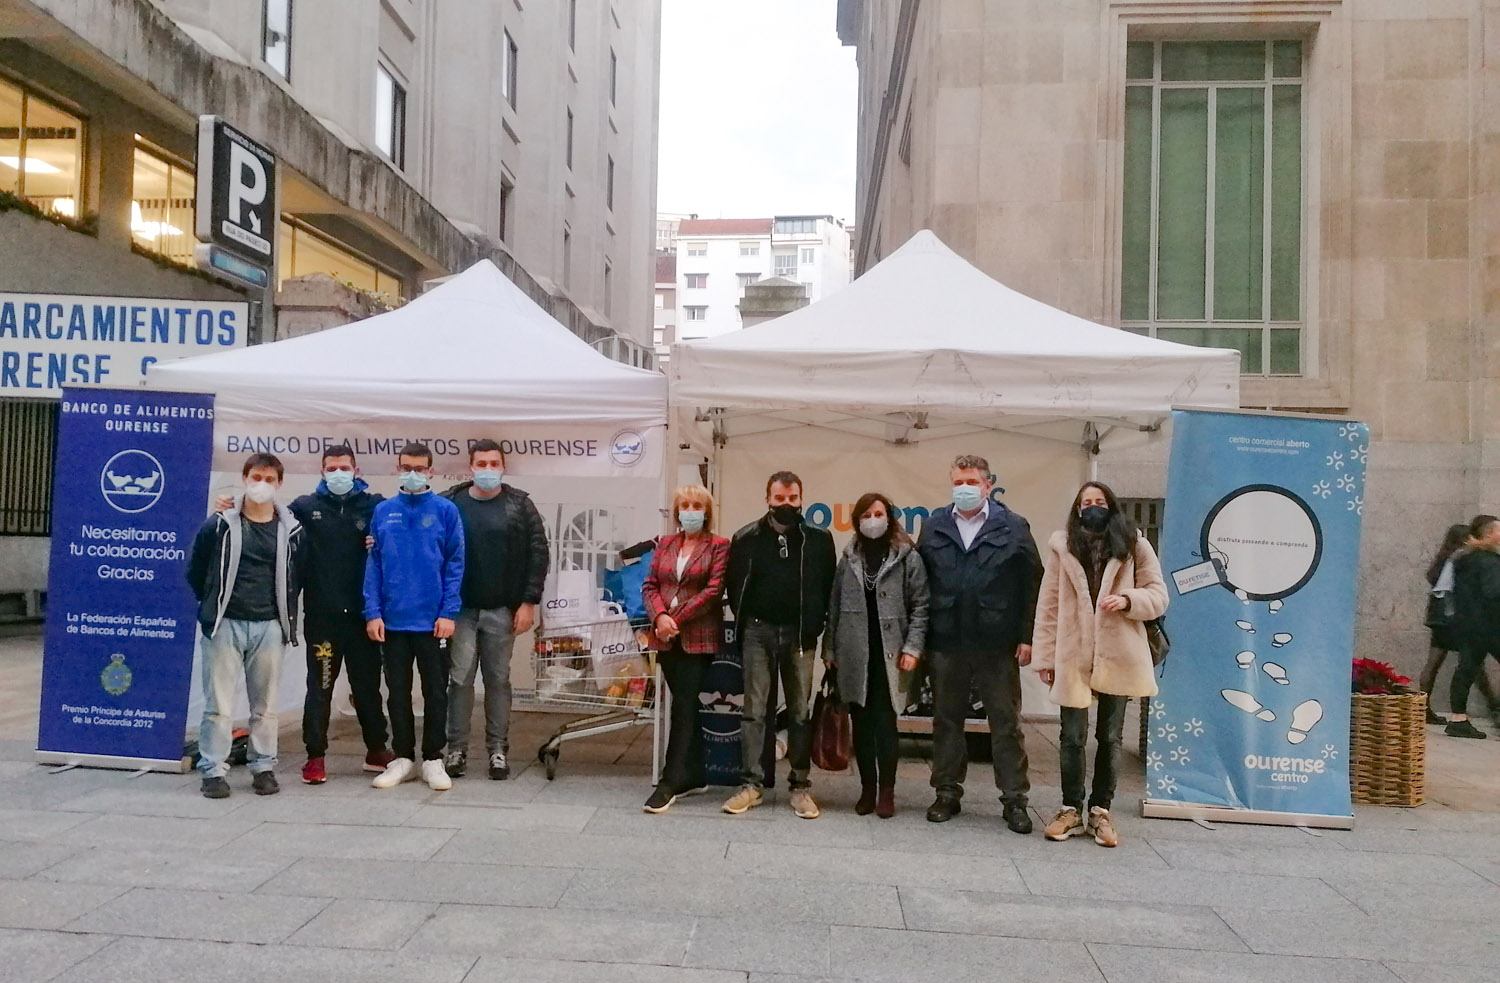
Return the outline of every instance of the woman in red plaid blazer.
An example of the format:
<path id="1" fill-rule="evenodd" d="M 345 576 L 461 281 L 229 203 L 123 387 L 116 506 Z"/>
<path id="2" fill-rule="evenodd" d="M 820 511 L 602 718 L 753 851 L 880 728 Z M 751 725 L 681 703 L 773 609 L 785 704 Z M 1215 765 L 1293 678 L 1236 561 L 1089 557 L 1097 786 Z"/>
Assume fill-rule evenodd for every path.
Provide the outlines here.
<path id="1" fill-rule="evenodd" d="M 697 712 L 704 671 L 711 658 L 717 653 L 722 634 L 722 601 L 730 541 L 712 534 L 713 502 L 707 489 L 699 485 L 683 486 L 673 495 L 672 516 L 680 531 L 659 540 L 642 593 L 664 676 L 672 697 L 669 741 L 661 781 L 643 806 L 648 813 L 665 813 L 679 794 L 702 789 L 702 758 Z"/>

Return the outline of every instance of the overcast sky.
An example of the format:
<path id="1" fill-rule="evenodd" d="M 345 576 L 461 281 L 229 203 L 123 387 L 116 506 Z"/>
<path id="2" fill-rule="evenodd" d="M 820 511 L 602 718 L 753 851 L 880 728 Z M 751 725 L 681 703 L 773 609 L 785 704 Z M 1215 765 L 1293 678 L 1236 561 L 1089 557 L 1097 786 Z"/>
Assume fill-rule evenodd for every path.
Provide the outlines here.
<path id="1" fill-rule="evenodd" d="M 696 213 L 703 217 L 763 217 L 779 214 L 828 214 L 853 222 L 857 95 L 854 49 L 842 47 L 836 32 L 836 0 L 663 0 L 658 211 Z"/>

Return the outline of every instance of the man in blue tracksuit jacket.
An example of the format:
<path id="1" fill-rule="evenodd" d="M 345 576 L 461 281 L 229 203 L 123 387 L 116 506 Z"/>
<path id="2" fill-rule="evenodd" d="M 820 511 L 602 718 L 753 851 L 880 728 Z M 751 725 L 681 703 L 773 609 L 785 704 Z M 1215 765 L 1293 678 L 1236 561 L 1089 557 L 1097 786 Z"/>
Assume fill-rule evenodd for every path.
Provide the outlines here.
<path id="1" fill-rule="evenodd" d="M 376 506 L 370 530 L 374 540 L 366 565 L 364 584 L 364 616 L 369 637 L 382 646 L 394 759 L 372 783 L 376 788 L 392 788 L 415 775 L 415 725 L 412 701 L 413 664 L 420 676 L 424 705 L 421 776 L 432 789 L 441 791 L 452 787 L 443 764 L 449 666 L 447 645 L 460 609 L 465 553 L 461 513 L 451 501 L 431 492 L 432 454 L 426 444 L 408 443 L 398 457 L 401 494 Z"/>

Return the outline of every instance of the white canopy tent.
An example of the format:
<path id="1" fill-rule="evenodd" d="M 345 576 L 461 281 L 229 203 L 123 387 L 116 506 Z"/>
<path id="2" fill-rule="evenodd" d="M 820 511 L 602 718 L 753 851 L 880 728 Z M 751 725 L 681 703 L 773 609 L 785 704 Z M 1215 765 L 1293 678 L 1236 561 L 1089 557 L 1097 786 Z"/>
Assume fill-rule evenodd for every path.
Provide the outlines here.
<path id="1" fill-rule="evenodd" d="M 698 424 L 709 423 L 720 446 L 740 435 L 805 426 L 899 442 L 989 430 L 1042 434 L 1084 445 L 1083 424 L 1100 434 L 1119 427 L 1156 429 L 1174 405 L 1238 407 L 1239 353 L 1170 343 L 1097 324 L 1034 300 L 996 282 L 957 255 L 925 229 L 846 288 L 813 305 L 740 332 L 675 345 L 671 361 L 673 405 L 691 409 Z M 689 438 L 711 455 L 700 429 Z"/>

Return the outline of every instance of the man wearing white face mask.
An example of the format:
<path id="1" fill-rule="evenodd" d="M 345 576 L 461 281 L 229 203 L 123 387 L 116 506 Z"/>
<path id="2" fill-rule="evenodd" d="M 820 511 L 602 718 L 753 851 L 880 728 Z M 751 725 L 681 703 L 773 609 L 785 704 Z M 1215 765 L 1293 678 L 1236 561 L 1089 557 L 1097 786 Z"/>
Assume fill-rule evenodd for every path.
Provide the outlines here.
<path id="1" fill-rule="evenodd" d="M 265 796 L 280 791 L 275 774 L 278 720 L 273 700 L 284 650 L 295 642 L 303 531 L 291 513 L 275 504 L 275 496 L 285 474 L 281 461 L 271 454 L 250 455 L 241 469 L 246 488 L 238 507 L 210 517 L 194 539 L 186 577 L 199 602 L 198 617 L 203 636 L 201 672 L 205 703 L 199 741 L 203 796 L 216 799 L 230 796 L 227 758 L 230 751 L 233 703 L 241 676 L 244 680 L 250 709 L 249 768 L 254 792 Z"/>
<path id="2" fill-rule="evenodd" d="M 510 667 L 514 637 L 532 629 L 545 584 L 549 561 L 548 539 L 540 513 L 525 491 L 503 482 L 505 461 L 502 447 L 492 439 L 479 439 L 471 445 L 469 457 L 473 481 L 458 484 L 443 494 L 458 507 L 464 528 L 465 564 L 461 591 L 462 607 L 455 626 L 449 684 L 448 747 L 444 763 L 449 777 L 461 777 L 466 770 L 476 674 L 483 673 L 485 695 L 485 725 L 488 772 L 490 780 L 508 779 L 508 728 L 512 699 Z"/>

